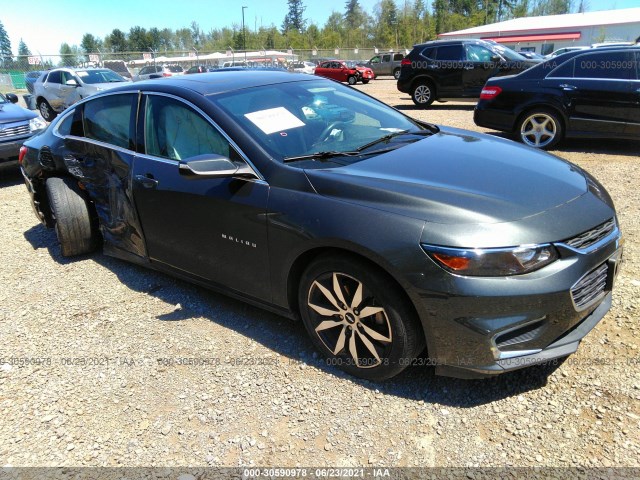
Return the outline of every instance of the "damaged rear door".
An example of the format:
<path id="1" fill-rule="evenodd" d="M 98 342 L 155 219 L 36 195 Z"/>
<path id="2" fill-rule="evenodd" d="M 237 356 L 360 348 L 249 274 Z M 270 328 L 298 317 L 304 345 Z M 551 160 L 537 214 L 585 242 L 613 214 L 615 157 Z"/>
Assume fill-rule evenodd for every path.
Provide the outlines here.
<path id="1" fill-rule="evenodd" d="M 64 141 L 67 152 L 64 156 L 64 161 L 69 173 L 78 179 L 83 188 L 87 191 L 95 206 L 104 243 L 105 253 L 130 259 L 132 253 L 135 257 L 147 257 L 139 220 L 133 202 L 131 188 L 131 177 L 135 146 L 135 127 L 138 95 L 134 93 L 120 93 L 93 99 L 76 108 L 70 135 L 66 136 Z"/>

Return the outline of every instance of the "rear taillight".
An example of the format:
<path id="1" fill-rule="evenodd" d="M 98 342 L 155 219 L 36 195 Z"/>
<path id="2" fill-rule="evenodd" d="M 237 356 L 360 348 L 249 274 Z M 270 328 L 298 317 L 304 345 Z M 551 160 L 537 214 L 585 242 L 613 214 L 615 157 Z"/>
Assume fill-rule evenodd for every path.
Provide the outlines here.
<path id="1" fill-rule="evenodd" d="M 401 66 L 410 66 L 412 63 L 411 59 L 405 58 L 401 60 Z"/>
<path id="2" fill-rule="evenodd" d="M 480 99 L 485 100 L 490 100 L 496 98 L 502 91 L 501 87 L 495 86 L 485 86 L 482 90 L 481 92 Z"/>
<path id="3" fill-rule="evenodd" d="M 26 146 L 24 146 L 24 145 L 20 147 L 18 160 L 19 164 L 22 164 L 22 162 L 28 150 Z"/>
<path id="4" fill-rule="evenodd" d="M 163 73 L 163 77 L 169 77 L 173 75 L 170 73 Z"/>

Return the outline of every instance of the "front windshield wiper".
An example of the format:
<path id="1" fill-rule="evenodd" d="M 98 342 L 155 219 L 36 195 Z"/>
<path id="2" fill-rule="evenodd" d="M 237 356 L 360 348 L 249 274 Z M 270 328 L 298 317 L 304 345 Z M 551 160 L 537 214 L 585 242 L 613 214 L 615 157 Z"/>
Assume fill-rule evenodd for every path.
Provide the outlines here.
<path id="1" fill-rule="evenodd" d="M 429 129 L 430 130 L 424 130 L 414 131 L 404 130 L 391 133 L 368 143 L 357 148 L 357 151 L 360 152 L 380 143 L 387 142 L 393 138 L 398 136 L 405 135 L 431 135 L 435 132 Z"/>
<path id="2" fill-rule="evenodd" d="M 331 158 L 342 156 L 358 156 L 362 153 L 358 151 L 322 151 L 315 153 L 297 156 L 284 157 L 283 162 L 286 163 L 310 159 L 312 160 L 325 161 Z"/>

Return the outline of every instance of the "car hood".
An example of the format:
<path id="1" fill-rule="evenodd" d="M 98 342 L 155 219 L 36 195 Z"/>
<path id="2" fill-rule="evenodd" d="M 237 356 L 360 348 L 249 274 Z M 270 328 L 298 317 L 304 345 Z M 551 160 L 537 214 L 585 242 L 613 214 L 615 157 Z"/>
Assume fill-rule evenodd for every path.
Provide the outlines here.
<path id="1" fill-rule="evenodd" d="M 92 91 L 94 92 L 107 90 L 124 85 L 131 82 L 112 82 L 104 83 L 84 84 L 83 86 L 85 90 Z"/>
<path id="2" fill-rule="evenodd" d="M 328 169 L 306 170 L 307 176 L 317 192 L 322 195 L 439 224 L 489 224 L 514 221 L 532 216 L 570 202 L 588 191 L 586 178 L 577 167 L 549 154 L 494 137 L 451 128 L 443 128 L 437 134 L 349 166 Z"/>
<path id="3" fill-rule="evenodd" d="M 10 103 L 0 104 L 0 123 L 3 124 L 28 120 L 35 118 L 37 114 L 18 105 Z"/>

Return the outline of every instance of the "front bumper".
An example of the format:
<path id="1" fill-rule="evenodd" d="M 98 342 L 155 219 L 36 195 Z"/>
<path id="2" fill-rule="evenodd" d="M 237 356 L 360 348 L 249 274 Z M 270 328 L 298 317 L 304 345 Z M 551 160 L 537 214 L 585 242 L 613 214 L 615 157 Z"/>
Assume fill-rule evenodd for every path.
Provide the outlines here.
<path id="1" fill-rule="evenodd" d="M 616 225 L 614 230 L 592 247 L 580 251 L 561 242 L 555 243 L 560 255 L 559 260 L 537 271 L 513 277 L 467 277 L 448 273 L 438 277 L 424 272 L 440 267 L 429 258 L 432 265 L 423 265 L 423 272 L 411 281 L 418 289 L 418 308 L 427 341 L 430 365 L 435 365 L 437 374 L 465 378 L 475 378 L 494 375 L 563 357 L 575 352 L 581 340 L 605 315 L 611 306 L 612 289 L 622 258 L 622 237 Z M 585 292 L 589 295 L 583 300 Z"/>

